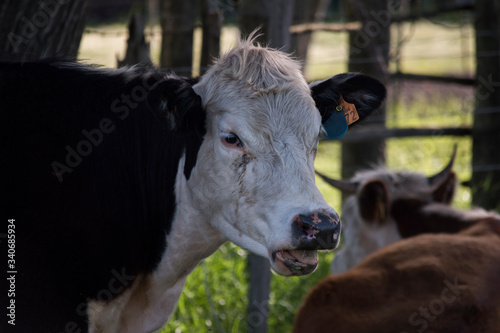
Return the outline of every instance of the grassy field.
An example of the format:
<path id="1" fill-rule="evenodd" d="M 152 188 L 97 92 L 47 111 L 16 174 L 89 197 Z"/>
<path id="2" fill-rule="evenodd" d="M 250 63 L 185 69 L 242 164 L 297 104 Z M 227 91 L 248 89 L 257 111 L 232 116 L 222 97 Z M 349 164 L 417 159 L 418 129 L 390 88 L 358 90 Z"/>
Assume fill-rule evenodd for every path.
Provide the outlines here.
<path id="1" fill-rule="evenodd" d="M 213 255 L 202 262 L 189 277 L 173 318 L 162 332 L 246 332 L 247 282 L 246 251 L 229 242 Z M 390 85 L 387 106 L 388 127 L 432 126 L 449 126 L 472 125 L 473 90 L 469 88 L 428 84 L 405 83 Z M 452 29 L 428 23 L 420 23 L 412 28 L 407 25 L 402 27 L 403 35 L 414 34 L 402 51 L 401 70 L 411 73 L 472 75 L 474 70 L 472 28 L 468 26 Z M 458 143 L 459 148 L 455 168 L 461 181 L 468 180 L 471 174 L 471 138 L 445 137 L 437 136 L 425 138 L 391 139 L 387 141 L 387 167 L 396 170 L 410 170 L 430 175 L 438 171 L 447 163 L 454 143 Z M 306 292 L 320 279 L 329 273 L 329 262 L 333 259 L 334 253 L 321 254 L 320 268 L 310 276 L 285 278 L 274 275 L 272 279 L 268 333 L 290 332 L 295 312 Z M 333 33 L 319 32 L 314 34 L 305 75 L 308 80 L 320 79 L 346 70 L 347 38 L 346 33 Z M 125 32 L 124 26 L 115 25 L 98 28 L 115 34 L 89 33 L 85 35 L 81 45 L 80 59 L 110 67 L 116 67 L 116 56 L 124 56 L 125 36 L 117 36 L 115 32 Z M 320 144 L 316 165 L 317 169 L 333 177 L 339 177 L 341 149 L 339 142 L 324 142 Z M 318 179 L 317 184 L 329 203 L 341 213 L 340 193 Z M 224 29 L 222 39 L 222 49 L 226 50 L 235 43 L 238 32 L 233 26 Z M 470 192 L 468 188 L 460 187 L 453 204 L 466 209 L 470 204 Z M 159 57 L 159 33 L 155 32 L 150 40 L 152 57 L 155 62 Z M 196 41 L 201 36 L 197 32 Z"/>

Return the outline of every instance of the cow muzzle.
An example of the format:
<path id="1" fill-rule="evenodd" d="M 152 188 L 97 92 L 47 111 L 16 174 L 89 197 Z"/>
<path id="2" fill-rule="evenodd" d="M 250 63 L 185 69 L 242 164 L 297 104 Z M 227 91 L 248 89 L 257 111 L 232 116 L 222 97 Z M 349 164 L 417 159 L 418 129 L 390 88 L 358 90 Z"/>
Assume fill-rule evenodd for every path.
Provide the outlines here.
<path id="1" fill-rule="evenodd" d="M 284 276 L 297 275 L 305 275 L 311 273 L 317 268 L 318 262 L 318 257 L 317 250 L 331 250 L 337 247 L 340 239 L 341 227 L 340 218 L 336 212 L 328 210 L 319 210 L 308 214 L 299 214 L 294 217 L 292 221 L 292 244 L 291 248 L 274 251 L 269 251 L 272 266 L 277 273 Z"/>

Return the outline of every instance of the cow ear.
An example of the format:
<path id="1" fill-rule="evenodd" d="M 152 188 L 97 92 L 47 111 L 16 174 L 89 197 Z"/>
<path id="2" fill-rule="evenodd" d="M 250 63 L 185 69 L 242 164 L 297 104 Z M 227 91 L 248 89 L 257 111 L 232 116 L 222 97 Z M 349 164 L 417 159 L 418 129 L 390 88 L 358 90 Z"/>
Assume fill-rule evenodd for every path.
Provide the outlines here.
<path id="1" fill-rule="evenodd" d="M 326 80 L 314 82 L 310 84 L 311 94 L 322 117 L 323 133 L 327 138 L 336 138 L 342 136 L 346 132 L 348 127 L 354 126 L 371 114 L 375 110 L 379 108 L 386 96 L 386 88 L 381 82 L 369 76 L 357 73 L 344 73 L 332 77 Z"/>
<path id="2" fill-rule="evenodd" d="M 446 179 L 433 191 L 432 195 L 435 202 L 440 202 L 446 204 L 450 204 L 452 201 L 455 193 L 457 182 L 457 177 L 455 172 L 451 171 L 448 175 Z"/>
<path id="3" fill-rule="evenodd" d="M 382 223 L 387 218 L 389 201 L 388 194 L 388 190 L 386 184 L 381 180 L 373 180 L 363 184 L 358 193 L 358 199 L 360 210 L 360 214 L 363 219 L 369 222 L 376 223 Z"/>
<path id="4" fill-rule="evenodd" d="M 188 80 L 177 78 L 169 78 L 158 83 L 148 96 L 149 105 L 153 108 L 158 110 L 161 117 L 166 123 L 170 130 L 183 131 L 201 131 L 204 129 L 205 115 L 202 106 L 201 97 L 196 94 Z"/>

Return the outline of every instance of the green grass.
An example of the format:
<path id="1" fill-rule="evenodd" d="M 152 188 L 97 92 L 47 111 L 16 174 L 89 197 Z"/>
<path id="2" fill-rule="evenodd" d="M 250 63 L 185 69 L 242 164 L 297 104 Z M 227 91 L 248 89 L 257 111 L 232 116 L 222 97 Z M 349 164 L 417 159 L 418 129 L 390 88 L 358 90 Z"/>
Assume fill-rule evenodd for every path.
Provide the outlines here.
<path id="1" fill-rule="evenodd" d="M 241 332 L 241 328 L 244 324 L 247 292 L 246 265 L 247 252 L 231 243 L 226 243 L 213 255 L 202 262 L 189 277 L 172 319 L 162 332 Z"/>
<path id="2" fill-rule="evenodd" d="M 171 320 L 161 332 L 246 332 L 247 284 L 247 252 L 228 242 L 213 255 L 202 262 L 188 278 L 177 308 Z M 387 103 L 387 127 L 463 126 L 472 124 L 473 94 L 472 89 L 431 85 L 406 84 L 401 86 L 391 85 Z M 473 57 L 463 56 L 473 51 L 472 27 L 464 26 L 462 30 L 445 28 L 427 23 L 419 23 L 415 28 L 414 34 L 402 52 L 403 58 L 400 65 L 403 72 L 440 75 L 444 74 L 471 75 L 474 70 Z M 447 163 L 454 143 L 458 143 L 458 154 L 454 168 L 461 181 L 469 180 L 471 173 L 471 138 L 447 137 L 437 135 L 426 138 L 387 139 L 387 164 L 390 169 L 398 170 L 405 169 L 430 175 L 440 170 Z M 333 259 L 334 253 L 322 253 L 320 257 L 320 266 L 316 272 L 308 276 L 287 278 L 272 275 L 268 333 L 290 332 L 293 322 L 294 315 L 304 296 L 314 284 L 329 273 L 329 262 Z M 347 33 L 318 32 L 314 33 L 305 74 L 308 80 L 322 79 L 346 70 L 347 48 Z M 109 67 L 116 67 L 116 55 L 123 56 L 125 45 L 124 36 L 92 34 L 85 35 L 81 45 L 80 58 Z M 341 145 L 337 142 L 321 142 L 316 162 L 316 168 L 328 175 L 339 178 L 341 165 Z M 329 204 L 341 213 L 340 193 L 318 178 L 316 183 Z M 470 190 L 460 186 L 453 205 L 467 209 L 470 205 Z M 226 50 L 236 42 L 237 28 L 231 27 L 224 29 L 222 36 L 222 49 Z M 150 39 L 152 57 L 155 62 L 159 60 L 160 39 L 158 33 Z M 106 31 L 125 31 L 125 27 L 116 25 L 97 28 Z M 410 26 L 406 25 L 401 28 L 406 36 L 410 33 Z M 200 40 L 199 31 L 194 40 Z"/>

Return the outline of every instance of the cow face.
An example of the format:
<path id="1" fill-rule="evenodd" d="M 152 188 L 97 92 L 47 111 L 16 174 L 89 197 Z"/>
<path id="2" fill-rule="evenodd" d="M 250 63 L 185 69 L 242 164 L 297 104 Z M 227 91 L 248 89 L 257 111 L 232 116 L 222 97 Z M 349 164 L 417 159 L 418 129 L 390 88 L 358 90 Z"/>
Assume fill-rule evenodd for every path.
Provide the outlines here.
<path id="1" fill-rule="evenodd" d="M 392 172 L 384 168 L 360 171 L 350 180 L 345 181 L 332 179 L 318 173 L 323 179 L 346 194 L 351 194 L 346 200 L 342 210 L 344 223 L 343 237 L 347 245 L 338 254 L 332 264 L 332 272 L 341 273 L 353 267 L 368 255 L 383 247 L 402 239 L 423 233 L 438 232 L 439 227 L 432 225 L 432 221 L 420 220 L 415 213 L 415 202 L 437 202 L 449 205 L 453 198 L 456 186 L 456 176 L 452 169 L 456 153 L 456 146 L 449 163 L 444 169 L 435 175 L 430 177 L 418 173 L 406 171 Z"/>
<path id="2" fill-rule="evenodd" d="M 281 52 L 253 45 L 252 41 L 242 41 L 240 45 L 218 60 L 193 88 L 201 98 L 206 112 L 206 134 L 198 155 L 196 165 L 187 183 L 193 200 L 192 206 L 214 227 L 236 244 L 264 257 L 268 257 L 274 270 L 281 275 L 301 275 L 311 273 L 318 264 L 317 250 L 330 250 L 337 246 L 340 234 L 340 220 L 335 210 L 328 206 L 315 184 L 314 163 L 322 123 L 333 113 L 342 93 L 343 98 L 357 107 L 361 119 L 379 106 L 385 96 L 385 88 L 376 80 L 356 74 L 345 74 L 308 86 L 301 73 L 299 64 Z"/>

